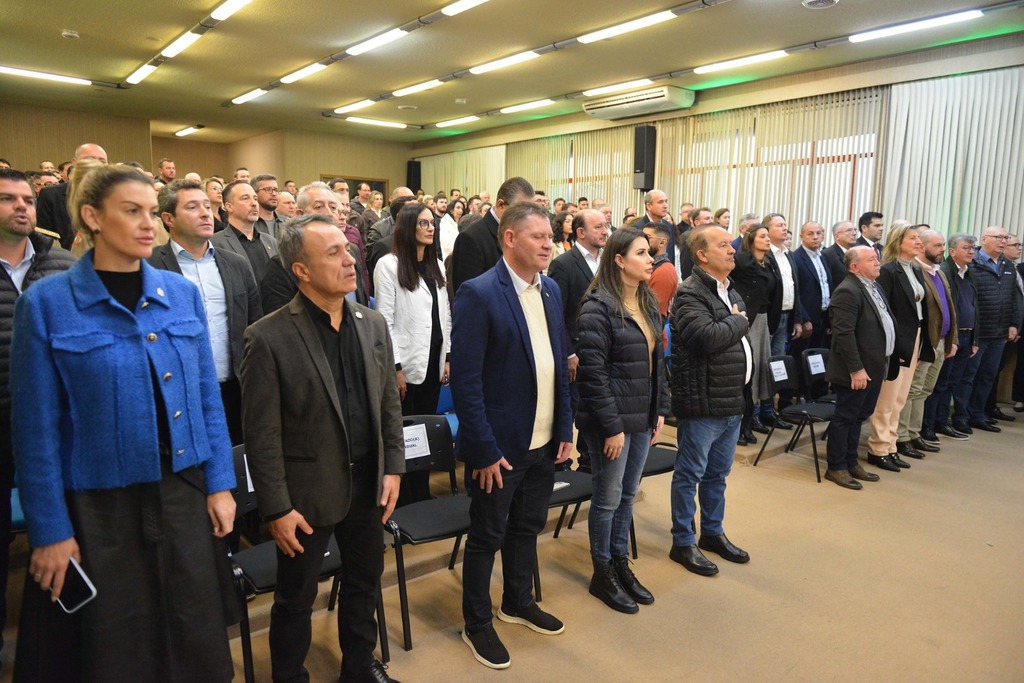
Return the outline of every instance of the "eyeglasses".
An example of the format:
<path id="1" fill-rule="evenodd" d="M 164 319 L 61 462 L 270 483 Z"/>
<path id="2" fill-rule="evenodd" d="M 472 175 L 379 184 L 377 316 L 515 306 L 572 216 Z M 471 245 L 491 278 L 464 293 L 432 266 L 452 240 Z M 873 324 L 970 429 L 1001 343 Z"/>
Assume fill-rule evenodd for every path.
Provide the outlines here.
<path id="1" fill-rule="evenodd" d="M 434 221 L 427 219 L 422 219 L 417 221 L 417 227 L 421 229 L 426 229 L 434 226 Z"/>
<path id="2" fill-rule="evenodd" d="M 281 191 L 277 188 L 262 188 L 257 191 L 260 192 L 266 192 L 272 194 L 277 194 Z"/>
<path id="3" fill-rule="evenodd" d="M 989 235 L 987 236 L 1000 241 L 1005 241 L 1009 240 L 1009 236 L 1007 235 Z"/>

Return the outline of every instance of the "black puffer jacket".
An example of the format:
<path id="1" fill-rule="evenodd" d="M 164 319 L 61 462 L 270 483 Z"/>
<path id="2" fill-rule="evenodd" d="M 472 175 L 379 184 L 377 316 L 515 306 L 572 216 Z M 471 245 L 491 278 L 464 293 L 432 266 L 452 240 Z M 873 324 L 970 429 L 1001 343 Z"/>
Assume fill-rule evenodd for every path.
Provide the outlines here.
<path id="1" fill-rule="evenodd" d="M 670 415 L 670 395 L 665 373 L 661 326 L 653 330 L 655 338 L 654 363 L 649 359 L 647 340 L 637 323 L 630 317 L 621 314 L 613 297 L 604 291 L 599 290 L 585 295 L 581 305 L 577 328 L 579 339 L 576 351 L 580 361 L 576 381 L 580 396 L 577 425 L 580 429 L 593 430 L 605 438 L 621 433 L 634 433 L 646 431 L 654 426 L 659 415 Z M 652 317 L 661 320 L 655 307 Z"/>
<path id="2" fill-rule="evenodd" d="M 696 266 L 690 276 L 682 283 L 673 303 L 671 326 L 673 344 L 672 393 L 673 413 L 680 418 L 741 415 L 744 410 L 743 386 L 745 382 L 746 360 L 742 340 L 749 330 L 749 323 L 744 316 L 733 314 L 718 295 L 716 280 Z M 743 311 L 745 307 L 741 296 L 730 287 L 729 300 Z"/>
<path id="3" fill-rule="evenodd" d="M 1001 256 L 998 261 L 1001 273 L 998 277 L 987 263 L 982 261 L 979 250 L 968 267 L 976 288 L 978 300 L 976 330 L 976 339 L 980 341 L 989 341 L 1007 337 L 1009 326 L 1017 326 L 1020 322 L 1022 313 L 1018 308 L 1018 299 L 1016 295 L 1016 275 L 1013 264 Z"/>
<path id="4" fill-rule="evenodd" d="M 11 406 L 9 385 L 10 365 L 10 348 L 13 331 L 13 320 L 15 304 L 19 296 L 19 292 L 5 269 L 0 268 L 0 414 L 9 415 Z M 23 290 L 27 289 L 30 285 L 46 276 L 68 270 L 75 263 L 75 258 L 67 251 L 61 248 L 50 237 L 34 232 L 29 238 L 35 251 L 35 257 L 23 281 Z"/>

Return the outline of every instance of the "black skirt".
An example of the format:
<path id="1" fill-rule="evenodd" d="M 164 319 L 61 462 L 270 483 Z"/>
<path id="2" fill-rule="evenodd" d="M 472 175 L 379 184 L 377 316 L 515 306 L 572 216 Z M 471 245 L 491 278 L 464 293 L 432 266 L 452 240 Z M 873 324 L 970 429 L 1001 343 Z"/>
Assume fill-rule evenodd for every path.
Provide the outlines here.
<path id="1" fill-rule="evenodd" d="M 82 558 L 82 567 L 97 588 L 97 597 L 72 615 L 65 614 L 27 574 L 17 642 L 14 680 L 42 683 L 145 681 L 201 683 L 230 681 L 234 673 L 227 637 L 228 607 L 234 605 L 229 561 L 224 541 L 213 536 L 203 491 L 180 474 L 173 474 L 165 464 L 162 481 L 117 489 L 67 493 L 66 499 Z"/>

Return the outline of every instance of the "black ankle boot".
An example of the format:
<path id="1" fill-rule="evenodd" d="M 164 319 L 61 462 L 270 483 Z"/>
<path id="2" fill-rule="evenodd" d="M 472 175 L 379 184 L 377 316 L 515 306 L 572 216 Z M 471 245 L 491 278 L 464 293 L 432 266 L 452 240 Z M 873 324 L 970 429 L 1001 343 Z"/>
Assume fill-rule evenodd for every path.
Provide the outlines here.
<path id="1" fill-rule="evenodd" d="M 645 605 L 649 605 L 654 603 L 654 597 L 649 590 L 644 587 L 637 579 L 629 566 L 629 559 L 626 557 L 612 557 L 612 564 L 614 568 L 620 584 L 633 599 L 637 603 Z"/>
<path id="2" fill-rule="evenodd" d="M 602 564 L 595 562 L 593 577 L 588 591 L 614 610 L 628 614 L 636 614 L 640 609 L 637 604 L 624 589 L 620 582 L 613 563 Z"/>

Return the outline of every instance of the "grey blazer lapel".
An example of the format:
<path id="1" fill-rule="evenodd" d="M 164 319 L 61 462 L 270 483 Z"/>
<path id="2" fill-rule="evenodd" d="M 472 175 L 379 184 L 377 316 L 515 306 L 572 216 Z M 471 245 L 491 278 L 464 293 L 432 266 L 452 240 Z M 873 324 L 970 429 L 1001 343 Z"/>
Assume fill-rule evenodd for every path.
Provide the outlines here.
<path id="1" fill-rule="evenodd" d="M 379 423 L 380 394 L 381 390 L 379 379 L 379 363 L 375 354 L 375 344 L 379 341 L 375 338 L 369 319 L 360 311 L 356 310 L 347 300 L 345 306 L 345 317 L 350 316 L 347 321 L 353 325 L 359 340 L 365 369 L 370 402 L 371 413 Z"/>
<path id="2" fill-rule="evenodd" d="M 293 322 L 305 346 L 311 360 L 327 391 L 340 423 L 347 436 L 347 428 L 340 405 L 335 383 L 318 335 L 298 293 L 289 304 L 289 310 Z"/>

